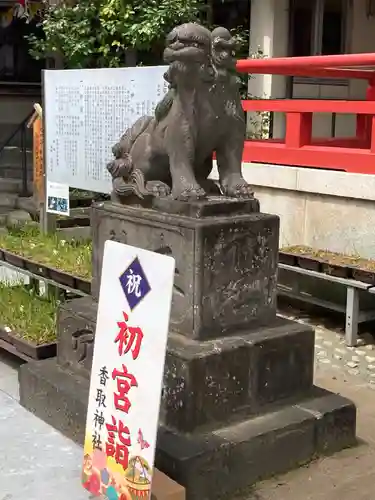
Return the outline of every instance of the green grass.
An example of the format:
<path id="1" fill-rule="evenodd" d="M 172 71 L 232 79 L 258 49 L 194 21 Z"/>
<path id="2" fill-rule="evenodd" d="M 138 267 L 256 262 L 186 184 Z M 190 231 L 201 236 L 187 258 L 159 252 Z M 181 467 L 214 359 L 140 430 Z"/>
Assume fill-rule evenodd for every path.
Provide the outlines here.
<path id="1" fill-rule="evenodd" d="M 14 228 L 9 230 L 8 234 L 0 235 L 0 247 L 11 252 L 37 262 L 72 274 L 79 277 L 87 279 L 91 279 L 91 267 L 92 245 L 90 240 L 85 242 L 72 240 L 67 241 L 55 233 L 46 235 L 40 233 L 39 228 L 34 226 L 26 226 L 19 228 Z"/>
<path id="2" fill-rule="evenodd" d="M 38 345 L 56 341 L 56 314 L 57 306 L 56 302 L 39 297 L 34 291 L 26 289 L 24 285 L 10 286 L 4 283 L 0 283 L 0 325 L 5 328 L 10 329 L 12 333 L 29 342 Z"/>

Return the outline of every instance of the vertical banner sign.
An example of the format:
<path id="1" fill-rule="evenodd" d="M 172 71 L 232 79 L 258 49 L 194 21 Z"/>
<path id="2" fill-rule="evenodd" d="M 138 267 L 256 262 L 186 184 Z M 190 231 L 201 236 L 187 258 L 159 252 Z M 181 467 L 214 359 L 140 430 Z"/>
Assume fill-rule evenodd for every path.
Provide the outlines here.
<path id="1" fill-rule="evenodd" d="M 43 132 L 42 121 L 40 117 L 35 119 L 33 126 L 33 169 L 34 191 L 35 196 L 38 203 L 42 203 L 45 198 L 44 187 L 44 172 L 43 145 Z"/>
<path id="2" fill-rule="evenodd" d="M 94 496 L 100 496 L 109 500 L 150 499 L 162 384 L 172 296 L 175 263 L 173 258 L 108 240 L 105 244 L 93 361 L 91 376 L 82 475 L 83 486 Z"/>

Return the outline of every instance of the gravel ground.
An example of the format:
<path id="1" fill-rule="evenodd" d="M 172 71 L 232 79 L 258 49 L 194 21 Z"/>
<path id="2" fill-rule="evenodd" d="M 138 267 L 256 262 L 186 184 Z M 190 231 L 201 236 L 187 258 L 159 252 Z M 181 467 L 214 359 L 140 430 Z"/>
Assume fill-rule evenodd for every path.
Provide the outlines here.
<path id="1" fill-rule="evenodd" d="M 316 332 L 315 345 L 316 364 L 319 366 L 325 365 L 335 370 L 341 370 L 345 373 L 359 378 L 375 388 L 375 338 L 371 332 L 375 332 L 374 322 L 361 325 L 360 334 L 357 347 L 349 347 L 345 344 L 344 331 L 344 316 L 330 313 L 315 309 L 303 312 L 295 307 L 283 305 L 279 310 L 279 314 L 284 317 L 303 323 L 307 323 L 314 327 Z"/>

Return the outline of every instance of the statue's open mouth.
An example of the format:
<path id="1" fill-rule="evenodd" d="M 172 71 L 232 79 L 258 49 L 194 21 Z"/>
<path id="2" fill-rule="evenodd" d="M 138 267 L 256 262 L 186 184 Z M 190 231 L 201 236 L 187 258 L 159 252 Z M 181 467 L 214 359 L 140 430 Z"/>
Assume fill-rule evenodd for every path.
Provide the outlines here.
<path id="1" fill-rule="evenodd" d="M 184 46 L 185 47 L 176 49 L 172 47 L 166 48 L 164 52 L 164 58 L 165 62 L 170 63 L 174 61 L 189 61 L 191 62 L 204 60 L 206 56 L 206 52 L 198 47 Z"/>
<path id="2" fill-rule="evenodd" d="M 164 52 L 164 58 L 165 62 L 169 63 L 175 61 L 188 61 L 192 62 L 195 61 L 199 62 L 204 60 L 207 56 L 208 51 L 206 47 L 203 43 L 192 41 L 185 41 L 177 40 L 167 46 Z"/>

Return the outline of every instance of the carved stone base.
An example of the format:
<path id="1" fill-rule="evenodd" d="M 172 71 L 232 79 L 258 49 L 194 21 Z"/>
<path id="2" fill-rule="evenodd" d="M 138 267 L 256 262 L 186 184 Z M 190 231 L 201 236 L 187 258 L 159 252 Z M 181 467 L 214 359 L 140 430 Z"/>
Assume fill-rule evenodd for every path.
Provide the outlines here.
<path id="1" fill-rule="evenodd" d="M 355 443 L 356 408 L 350 401 L 312 386 L 313 373 L 314 331 L 308 326 L 282 319 L 276 319 L 270 325 L 255 332 L 222 338 L 214 341 L 197 341 L 171 331 L 168 342 L 156 462 L 157 467 L 186 488 L 188 500 L 215 500 L 223 493 L 230 495 L 237 489 L 251 485 L 258 480 L 287 470 L 313 458 L 318 454 L 330 453 Z M 81 337 L 86 339 L 89 331 L 95 328 L 97 305 L 93 299 L 79 298 L 64 304 L 59 312 L 59 351 L 57 359 L 25 364 L 20 369 L 20 396 L 22 405 L 79 443 L 83 444 L 89 385 L 89 373 L 88 360 L 82 360 L 82 346 L 77 355 L 75 332 L 84 332 Z"/>
<path id="2" fill-rule="evenodd" d="M 259 416 L 251 418 L 202 434 L 184 434 L 160 426 L 159 431 L 156 458 L 157 467 L 176 481 L 185 486 L 188 500 L 217 500 L 217 498 L 233 498 L 235 492 L 247 488 L 260 480 L 282 473 L 306 463 L 319 455 L 332 453 L 355 444 L 356 409 L 353 403 L 343 397 L 317 389 L 315 395 Z"/>
<path id="3" fill-rule="evenodd" d="M 158 210 L 104 203 L 94 205 L 92 209 L 93 257 L 93 274 L 92 291 L 94 298 L 98 296 L 104 246 L 106 240 L 113 239 L 127 244 L 174 256 L 176 263 L 176 269 L 170 321 L 171 330 L 190 338 L 204 340 L 234 334 L 243 329 L 255 328 L 266 323 L 276 316 L 276 281 L 278 254 L 279 220 L 277 216 L 259 213 L 259 204 L 257 200 L 242 200 L 215 197 L 193 203 L 185 203 L 167 199 L 154 200 L 158 205 Z"/>
<path id="4" fill-rule="evenodd" d="M 313 382 L 314 332 L 310 327 L 282 319 L 276 319 L 271 325 L 256 332 L 244 333 L 240 336 L 227 337 L 212 341 L 201 342 L 188 339 L 181 335 L 170 333 L 168 343 L 164 377 L 164 389 L 160 420 L 169 428 L 173 428 L 184 433 L 201 432 L 227 425 L 231 422 L 269 411 L 276 404 L 285 404 L 306 396 L 311 390 Z"/>
<path id="5" fill-rule="evenodd" d="M 186 488 L 186 500 L 216 500 L 220 495 L 227 494 L 230 499 L 235 491 L 249 486 L 260 480 L 299 466 L 321 454 L 328 454 L 355 444 L 356 410 L 354 405 L 343 397 L 332 394 L 314 387 L 306 397 L 302 397 L 290 404 L 276 405 L 260 415 L 234 421 L 229 424 L 201 432 L 183 433 L 161 425 L 159 429 L 156 459 L 156 467 Z M 84 439 L 88 393 L 88 380 L 58 366 L 54 359 L 24 364 L 20 369 L 21 405 L 81 445 Z"/>
<path id="6" fill-rule="evenodd" d="M 307 461 L 321 453 L 328 453 L 355 443 L 356 408 L 351 402 L 313 386 L 314 348 L 314 331 L 308 326 L 276 317 L 276 284 L 279 220 L 275 215 L 259 214 L 257 200 L 212 199 L 186 204 L 168 200 L 158 200 L 159 210 L 120 206 L 112 203 L 98 204 L 93 210 L 93 261 L 94 293 L 98 291 L 104 241 L 111 238 L 143 248 L 173 255 L 177 262 L 164 379 L 156 460 L 156 466 L 186 488 L 187 500 L 215 500 L 223 494 L 232 499 L 234 491 Z M 77 441 L 83 441 L 97 307 L 94 298 L 80 298 L 61 305 L 58 319 L 58 359 L 23 365 L 20 370 L 20 403 Z"/>

